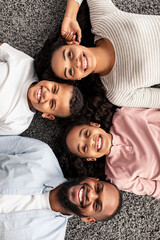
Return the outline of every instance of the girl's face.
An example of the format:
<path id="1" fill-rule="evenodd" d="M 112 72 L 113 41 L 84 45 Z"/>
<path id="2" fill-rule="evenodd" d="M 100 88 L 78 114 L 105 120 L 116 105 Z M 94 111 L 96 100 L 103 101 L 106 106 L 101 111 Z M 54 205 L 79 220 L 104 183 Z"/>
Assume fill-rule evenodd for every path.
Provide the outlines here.
<path id="1" fill-rule="evenodd" d="M 96 60 L 95 56 L 91 50 L 90 49 L 80 45 L 74 45 L 64 45 L 54 52 L 51 61 L 51 66 L 55 74 L 59 77 L 63 79 L 79 80 L 87 76 L 94 71 L 96 64 Z"/>
<path id="2" fill-rule="evenodd" d="M 89 123 L 92 125 L 81 125 L 73 127 L 68 134 L 66 138 L 66 143 L 69 150 L 74 154 L 82 158 L 86 158 L 89 161 L 96 160 L 96 158 L 99 158 L 110 153 L 110 151 L 112 144 L 112 136 L 111 134 L 106 132 L 101 128 L 100 129 L 99 124 L 93 123 Z"/>

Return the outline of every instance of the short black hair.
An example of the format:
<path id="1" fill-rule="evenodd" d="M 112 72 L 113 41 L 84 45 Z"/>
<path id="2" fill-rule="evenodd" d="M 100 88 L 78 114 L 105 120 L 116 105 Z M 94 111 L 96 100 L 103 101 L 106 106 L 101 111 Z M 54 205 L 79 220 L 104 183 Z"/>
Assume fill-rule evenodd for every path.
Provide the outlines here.
<path id="1" fill-rule="evenodd" d="M 84 102 L 82 94 L 78 87 L 74 86 L 73 87 L 72 99 L 71 97 L 70 101 L 70 116 L 75 116 L 79 113 L 82 108 L 84 104 Z"/>

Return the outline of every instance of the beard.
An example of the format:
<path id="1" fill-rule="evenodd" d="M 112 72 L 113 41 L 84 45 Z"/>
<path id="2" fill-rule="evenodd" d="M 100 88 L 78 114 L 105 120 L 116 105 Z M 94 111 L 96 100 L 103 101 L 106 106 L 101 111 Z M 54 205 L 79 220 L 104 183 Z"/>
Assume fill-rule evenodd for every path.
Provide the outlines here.
<path id="1" fill-rule="evenodd" d="M 86 177 L 80 178 L 78 178 L 70 180 L 66 182 L 61 185 L 57 194 L 57 197 L 59 202 L 64 209 L 71 212 L 76 215 L 81 216 L 79 217 L 84 217 L 84 216 L 81 212 L 81 211 L 77 205 L 73 203 L 69 200 L 69 189 L 74 186 L 78 185 L 83 181 L 87 178 Z"/>

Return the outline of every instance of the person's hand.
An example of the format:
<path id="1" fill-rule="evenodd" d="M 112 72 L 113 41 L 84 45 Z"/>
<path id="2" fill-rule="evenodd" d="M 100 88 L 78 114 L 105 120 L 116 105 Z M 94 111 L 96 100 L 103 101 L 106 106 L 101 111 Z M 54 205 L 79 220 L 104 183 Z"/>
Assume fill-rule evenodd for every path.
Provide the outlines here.
<path id="1" fill-rule="evenodd" d="M 80 27 L 77 21 L 77 20 L 74 19 L 70 17 L 66 16 L 64 16 L 64 17 L 61 28 L 61 33 L 64 38 L 65 38 L 66 42 L 72 44 L 72 43 L 79 44 L 81 42 L 81 38 L 82 36 Z"/>

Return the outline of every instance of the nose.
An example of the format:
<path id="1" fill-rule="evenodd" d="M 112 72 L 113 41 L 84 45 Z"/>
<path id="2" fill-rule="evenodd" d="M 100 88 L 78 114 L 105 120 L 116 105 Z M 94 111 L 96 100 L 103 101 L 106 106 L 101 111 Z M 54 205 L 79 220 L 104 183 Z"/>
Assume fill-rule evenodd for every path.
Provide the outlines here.
<path id="1" fill-rule="evenodd" d="M 98 197 L 98 195 L 93 189 L 89 189 L 91 190 L 88 192 L 88 199 L 90 203 L 94 202 L 94 200 L 95 202 Z"/>
<path id="2" fill-rule="evenodd" d="M 43 95 L 44 100 L 46 101 L 52 99 L 53 99 L 53 96 L 55 99 L 56 94 L 53 93 L 53 92 L 46 90 Z"/>
<path id="3" fill-rule="evenodd" d="M 88 143 L 89 147 L 93 148 L 94 146 L 94 140 L 92 136 L 89 138 L 88 139 Z"/>
<path id="4" fill-rule="evenodd" d="M 77 57 L 75 60 L 75 64 L 76 68 L 79 68 L 81 63 L 79 58 Z"/>

